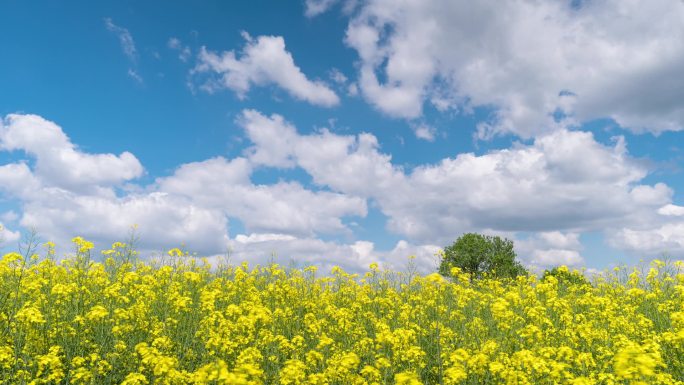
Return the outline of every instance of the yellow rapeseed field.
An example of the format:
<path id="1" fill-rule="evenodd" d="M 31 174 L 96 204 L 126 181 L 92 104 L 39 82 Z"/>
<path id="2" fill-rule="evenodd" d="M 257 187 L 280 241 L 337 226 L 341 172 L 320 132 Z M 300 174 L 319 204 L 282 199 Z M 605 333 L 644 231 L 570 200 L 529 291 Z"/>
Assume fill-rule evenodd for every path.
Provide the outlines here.
<path id="1" fill-rule="evenodd" d="M 351 275 L 337 268 L 323 275 L 314 268 L 288 269 L 277 266 L 214 266 L 186 257 L 182 250 L 173 249 L 164 263 L 141 262 L 127 244 L 117 243 L 104 253 L 104 263 L 92 262 L 92 243 L 75 237 L 76 253 L 62 262 L 55 259 L 54 245 L 48 243 L 43 257 L 8 253 L 0 260 L 0 380 L 8 384 L 398 384 L 684 384 L 684 266 L 656 261 L 643 270 L 616 269 L 594 279 L 593 285 L 552 277 L 541 279 L 532 275 L 509 281 L 485 278 L 473 281 L 456 269 L 448 279 L 436 274 L 424 276 L 380 270 L 374 263 L 364 275 Z"/>

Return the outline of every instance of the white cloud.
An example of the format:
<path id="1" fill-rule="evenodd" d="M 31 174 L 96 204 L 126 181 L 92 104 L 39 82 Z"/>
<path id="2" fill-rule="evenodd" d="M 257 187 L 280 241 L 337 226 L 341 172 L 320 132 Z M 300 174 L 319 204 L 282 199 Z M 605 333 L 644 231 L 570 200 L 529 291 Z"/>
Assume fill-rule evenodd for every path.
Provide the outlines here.
<path id="1" fill-rule="evenodd" d="M 0 247 L 8 245 L 14 243 L 20 239 L 21 235 L 19 231 L 12 231 L 6 227 L 3 223 L 0 223 Z"/>
<path id="2" fill-rule="evenodd" d="M 309 265 L 318 265 L 325 271 L 337 265 L 349 270 L 359 269 L 359 257 L 349 245 L 344 245 L 313 238 L 295 238 L 286 236 L 262 235 L 252 234 L 248 236 L 239 236 L 230 243 L 231 256 L 235 261 L 246 260 L 256 263 L 264 264 L 273 261 L 282 265 L 288 265 L 295 260 L 298 267 Z"/>
<path id="3" fill-rule="evenodd" d="M 390 163 L 391 157 L 378 152 L 378 143 L 375 136 L 364 133 L 357 136 L 342 136 L 333 134 L 326 130 L 312 135 L 298 135 L 295 127 L 278 114 L 266 116 L 255 110 L 244 110 L 238 120 L 254 146 L 248 150 L 249 160 L 255 164 L 286 168 L 297 164 L 313 177 L 314 182 L 348 194 L 369 197 L 377 190 L 389 189 L 401 182 L 403 175 Z"/>
<path id="4" fill-rule="evenodd" d="M 391 250 L 378 251 L 372 242 L 364 241 L 357 241 L 351 244 L 341 244 L 313 238 L 297 238 L 286 234 L 263 234 L 237 235 L 235 239 L 230 241 L 231 262 L 246 260 L 256 264 L 266 264 L 270 262 L 275 262 L 287 266 L 296 260 L 296 266 L 316 265 L 320 267 L 322 274 L 327 274 L 333 266 L 339 266 L 349 272 L 362 272 L 367 271 L 370 264 L 376 261 L 383 268 L 401 271 L 406 271 L 409 261 L 408 257 L 412 255 L 417 258 L 413 261 L 420 273 L 434 272 L 439 260 L 435 256 L 440 247 L 432 245 L 413 245 L 403 240 L 398 242 Z"/>
<path id="5" fill-rule="evenodd" d="M 129 68 L 128 73 L 127 71 L 128 76 L 135 80 L 137 82 L 141 84 L 144 82 L 143 78 L 140 76 L 136 70 L 132 69 Z"/>
<path id="6" fill-rule="evenodd" d="M 667 204 L 658 209 L 658 214 L 664 215 L 667 216 L 684 216 L 684 207 L 682 206 L 675 205 L 671 204 Z"/>
<path id="7" fill-rule="evenodd" d="M 317 233 L 330 233 L 349 232 L 340 218 L 347 216 L 366 216 L 366 200 L 342 194 L 323 191 L 314 192 L 295 182 L 280 182 L 268 185 L 253 185 L 249 179 L 250 166 L 246 159 L 238 158 L 228 161 L 223 158 L 215 158 L 206 161 L 186 164 L 182 165 L 171 177 L 157 179 L 158 190 L 189 198 L 203 207 L 224 211 L 226 215 L 239 218 L 250 231 L 261 232 L 275 232 L 311 236 Z"/>
<path id="8" fill-rule="evenodd" d="M 414 127 L 414 132 L 417 138 L 431 142 L 435 140 L 436 129 L 435 128 L 425 124 L 421 124 Z"/>
<path id="9" fill-rule="evenodd" d="M 667 223 L 661 226 L 648 228 L 630 228 L 626 227 L 610 233 L 608 237 L 608 243 L 612 246 L 641 256 L 656 257 L 663 253 L 681 258 L 684 254 L 684 223 L 680 220 L 679 222 Z"/>
<path id="10" fill-rule="evenodd" d="M 0 150 L 6 151 L 21 150 L 36 162 L 21 161 L 0 166 L 0 191 L 19 200 L 21 205 L 20 225 L 26 228 L 35 228 L 43 239 L 57 241 L 65 248 L 72 236 L 80 235 L 98 242 L 100 247 L 107 247 L 101 243 L 125 239 L 131 225 L 139 224 L 141 235 L 145 237 L 145 248 L 161 248 L 186 242 L 200 250 L 213 250 L 227 243 L 227 222 L 225 216 L 200 207 L 187 199 L 158 192 L 140 193 L 131 193 L 118 198 L 113 188 L 142 175 L 143 169 L 137 158 L 127 151 L 118 156 L 111 154 L 90 154 L 80 151 L 70 140 L 58 125 L 35 115 L 10 114 L 0 124 Z"/>
<path id="11" fill-rule="evenodd" d="M 300 183 L 283 181 L 267 185 L 254 185 L 251 180 L 253 164 L 244 158 L 226 159 L 221 157 L 181 165 L 171 176 L 159 178 L 153 184 L 146 186 L 133 185 L 122 194 L 117 195 L 114 190 L 142 174 L 142 166 L 132 154 L 125 152 L 120 155 L 83 153 L 72 143 L 59 126 L 38 116 L 13 114 L 6 117 L 0 127 L 0 150 L 22 150 L 36 162 L 21 161 L 0 166 L 0 191 L 19 200 L 22 208 L 20 224 L 26 227 L 34 226 L 42 234 L 51 239 L 63 241 L 75 235 L 81 235 L 99 241 L 113 241 L 125 236 L 131 225 L 138 224 L 149 249 L 185 242 L 199 251 L 215 252 L 224 248 L 228 239 L 228 217 L 239 218 L 249 231 L 284 233 L 312 237 L 320 233 L 351 233 L 342 219 L 348 216 L 366 216 L 366 199 L 335 192 L 307 190 Z"/>
<path id="12" fill-rule="evenodd" d="M 532 245 L 524 249 L 521 255 L 528 264 L 542 266 L 557 263 L 577 265 L 583 263 L 578 233 L 621 228 L 629 224 L 640 224 L 653 230 L 663 225 L 662 215 L 658 215 L 657 210 L 672 201 L 672 190 L 662 182 L 652 185 L 639 184 L 649 172 L 642 164 L 629 156 L 624 138 L 616 137 L 612 145 L 600 144 L 590 132 L 560 130 L 537 137 L 531 145 L 517 144 L 508 149 L 494 150 L 482 155 L 467 153 L 444 159 L 436 164 L 419 166 L 409 172 L 392 164 L 390 155 L 382 153 L 377 139 L 371 134 L 337 135 L 325 130 L 309 135 L 300 135 L 294 126 L 279 115 L 266 116 L 256 111 L 245 110 L 239 120 L 253 145 L 247 155 L 253 163 L 285 168 L 300 167 L 310 175 L 315 183 L 341 193 L 370 199 L 388 218 L 387 226 L 389 230 L 417 243 L 446 245 L 465 231 L 508 234 L 541 232 Z"/>
<path id="13" fill-rule="evenodd" d="M 336 83 L 341 85 L 345 85 L 348 81 L 348 78 L 339 70 L 335 68 L 333 68 L 330 72 L 330 78 Z"/>
<path id="14" fill-rule="evenodd" d="M 584 261 L 579 252 L 574 250 L 565 250 L 551 249 L 549 250 L 535 250 L 533 254 L 532 263 L 536 265 L 547 266 L 545 267 L 562 265 L 571 266 L 576 266 L 582 264 Z"/>
<path id="15" fill-rule="evenodd" d="M 480 138 L 507 132 L 530 137 L 552 129 L 600 118 L 611 118 L 634 132 L 680 130 L 684 127 L 684 107 L 678 102 L 684 98 L 684 77 L 679 75 L 684 65 L 684 3 L 677 0 L 633 1 L 627 2 L 616 0 L 583 2 L 578 8 L 567 2 L 549 1 L 479 2 L 442 0 L 424 1 L 367 0 L 361 2 L 348 25 L 346 41 L 360 55 L 359 86 L 364 97 L 379 110 L 392 116 L 407 118 L 420 118 L 425 101 L 432 101 L 439 110 L 454 109 L 467 111 L 475 107 L 493 107 L 495 118 L 480 125 Z M 556 112 L 567 117 L 561 123 L 554 120 Z"/>
<path id="16" fill-rule="evenodd" d="M 173 37 L 168 40 L 167 45 L 170 49 L 178 51 L 178 57 L 181 61 L 186 62 L 191 58 L 192 52 L 190 47 L 182 44 L 182 42 L 177 38 Z"/>
<path id="17" fill-rule="evenodd" d="M 565 233 L 558 231 L 552 231 L 550 232 L 540 232 L 533 235 L 526 239 L 515 240 L 515 244 L 516 252 L 524 258 L 523 262 L 534 269 L 551 267 L 560 265 L 577 266 L 584 264 L 584 259 L 581 255 L 582 245 L 579 239 L 579 233 Z"/>
<path id="18" fill-rule="evenodd" d="M 551 247 L 560 248 L 568 248 L 577 249 L 581 248 L 581 244 L 579 240 L 579 234 L 575 233 L 562 233 L 558 231 L 554 231 L 552 232 L 542 232 L 537 235 L 538 239 L 542 241 L 546 244 Z"/>
<path id="19" fill-rule="evenodd" d="M 5 222 L 13 222 L 19 219 L 19 215 L 13 210 L 10 210 L 5 212 L 0 215 L 0 219 Z"/>
<path id="20" fill-rule="evenodd" d="M 119 39 L 122 50 L 127 57 L 133 62 L 135 62 L 137 57 L 137 52 L 135 44 L 132 36 L 129 31 L 125 28 L 118 26 L 114 24 L 111 18 L 105 18 L 104 20 L 106 28 L 111 32 L 115 34 Z"/>
<path id="21" fill-rule="evenodd" d="M 105 18 L 104 21 L 106 29 L 118 37 L 123 53 L 129 60 L 133 67 L 128 69 L 127 75 L 138 83 L 142 84 L 144 81 L 138 70 L 136 68 L 138 56 L 136 46 L 131 34 L 127 29 L 114 24 L 111 18 Z"/>
<path id="22" fill-rule="evenodd" d="M 334 67 L 329 73 L 330 78 L 337 87 L 338 92 L 344 93 L 349 96 L 354 97 L 358 95 L 358 88 L 355 82 L 350 82 L 347 76 L 339 70 Z"/>
<path id="23" fill-rule="evenodd" d="M 26 199 L 40 195 L 41 183 L 33 174 L 28 166 L 24 163 L 12 163 L 0 166 L 0 190 L 2 190 L 9 195 L 17 198 Z"/>
<path id="24" fill-rule="evenodd" d="M 138 233 L 143 241 L 142 247 L 146 249 L 160 249 L 172 247 L 185 243 L 189 249 L 202 253 L 215 252 L 224 248 L 228 239 L 227 220 L 223 214 L 199 206 L 188 200 L 162 193 L 132 194 L 122 198 L 85 195 L 79 195 L 65 191 L 44 189 L 42 197 L 24 203 L 21 225 L 28 228 L 35 227 L 42 236 L 65 245 L 71 237 L 78 235 L 97 242 L 97 247 L 107 247 L 110 241 L 125 241 L 131 226 L 138 225 Z"/>
<path id="25" fill-rule="evenodd" d="M 390 250 L 376 250 L 372 242 L 360 240 L 347 244 L 325 241 L 315 238 L 318 233 L 350 233 L 341 218 L 348 216 L 366 216 L 366 199 L 338 192 L 308 190 L 295 182 L 280 182 L 268 185 L 256 185 L 251 182 L 252 168 L 261 164 L 246 158 L 225 159 L 221 157 L 181 165 L 172 175 L 158 179 L 150 186 L 139 186 L 118 197 L 112 189 L 126 183 L 128 177 L 102 177 L 90 172 L 69 173 L 66 168 L 95 167 L 103 154 L 81 154 L 60 127 L 39 117 L 30 115 L 11 115 L 2 128 L 2 150 L 23 149 L 36 163 L 13 163 L 0 166 L 0 184 L 4 193 L 18 198 L 21 203 L 20 226 L 34 227 L 44 239 L 58 242 L 61 251 L 69 250 L 69 239 L 77 234 L 94 241 L 99 249 L 116 240 L 125 240 L 132 225 L 138 225 L 139 247 L 148 252 L 184 244 L 187 249 L 203 254 L 217 254 L 229 248 L 235 259 L 266 263 L 274 253 L 287 261 L 294 257 L 301 264 L 316 264 L 327 269 L 337 264 L 350 271 L 364 271 L 371 262 L 380 262 L 384 267 L 404 269 L 410 254 L 416 255 L 416 266 L 424 273 L 435 266 L 437 245 L 415 245 L 403 240 Z M 337 142 L 334 135 L 326 132 L 306 139 L 325 146 L 327 138 L 333 140 L 331 149 L 339 156 L 355 149 L 370 154 L 377 143 L 372 135 L 363 136 L 357 141 L 346 139 Z M 78 153 L 70 163 L 53 164 L 54 171 L 62 173 L 64 178 L 54 178 L 44 172 L 41 163 L 49 142 L 58 150 L 68 150 Z M 228 217 L 239 218 L 251 235 L 239 234 L 230 239 Z M 253 124 L 266 118 L 254 112 L 243 115 L 244 124 Z M 101 165 L 116 174 L 118 163 Z M 298 156 L 304 158 L 303 151 L 308 144 L 299 142 Z M 285 125 L 285 121 L 274 118 L 274 122 Z M 352 190 L 365 191 L 360 185 Z M 293 139 L 300 140 L 295 130 Z"/>
<path id="26" fill-rule="evenodd" d="M 657 183 L 653 186 L 645 185 L 638 185 L 633 188 L 630 193 L 634 201 L 641 204 L 652 206 L 664 205 L 665 204 L 671 202 L 673 191 L 668 186 L 663 183 Z"/>
<path id="27" fill-rule="evenodd" d="M 233 51 L 227 51 L 219 54 L 208 50 L 203 46 L 199 52 L 197 64 L 192 73 L 196 75 L 203 73 L 216 76 L 202 85 L 203 89 L 210 92 L 223 88 L 227 88 L 235 92 L 239 98 L 244 98 L 253 85 L 260 86 L 274 84 L 288 92 L 291 96 L 318 106 L 330 107 L 339 104 L 339 97 L 323 82 L 309 80 L 295 63 L 293 57 L 286 49 L 284 39 L 279 36 L 260 36 L 255 39 L 244 33 L 246 44 L 239 56 Z"/>
<path id="28" fill-rule="evenodd" d="M 390 216 L 389 227 L 395 231 L 415 239 L 426 240 L 432 237 L 448 236 L 449 231 L 456 232 L 468 229 L 489 229 L 504 231 L 597 230 L 626 219 L 641 207 L 651 208 L 635 201 L 630 194 L 632 185 L 646 175 L 646 170 L 629 158 L 619 144 L 612 148 L 598 144 L 590 133 L 559 131 L 537 138 L 532 145 L 520 145 L 478 156 L 468 153 L 445 159 L 436 165 L 422 166 L 413 170 L 402 190 L 386 191 L 376 197 L 386 215 Z"/>
<path id="29" fill-rule="evenodd" d="M 430 244 L 426 244 L 418 245 L 410 243 L 405 240 L 399 240 L 393 249 L 388 252 L 380 253 L 380 261 L 384 267 L 393 270 L 405 271 L 409 268 L 408 264 L 414 264 L 420 273 L 430 273 L 434 272 L 438 269 L 440 258 L 437 254 L 441 249 L 441 246 Z M 415 256 L 415 260 L 408 259 Z"/>
<path id="30" fill-rule="evenodd" d="M 17 164 L 1 166 L 6 170 L 16 174 L 4 177 L 30 188 L 45 182 L 52 186 L 72 190 L 91 190 L 96 186 L 109 186 L 137 178 L 143 174 L 143 167 L 135 156 L 127 151 L 119 155 L 109 154 L 90 154 L 80 151 L 69 139 L 58 125 L 39 116 L 11 114 L 5 118 L 0 130 L 0 149 L 6 151 L 21 150 L 36 158 L 35 179 L 25 164 Z M 15 190 L 23 187 L 16 185 Z"/>
<path id="31" fill-rule="evenodd" d="M 615 138 L 614 145 L 599 144 L 590 132 L 560 130 L 537 137 L 533 142 L 479 155 L 467 153 L 409 170 L 393 165 L 391 156 L 382 152 L 376 137 L 370 134 L 338 135 L 324 129 L 304 136 L 280 115 L 267 116 L 253 110 L 245 110 L 238 119 L 252 145 L 241 158 L 228 159 L 221 157 L 180 165 L 172 174 L 144 187 L 131 182 L 142 173 L 142 167 L 133 155 L 89 154 L 81 152 L 56 124 L 33 115 L 9 115 L 0 126 L 0 150 L 23 150 L 30 158 L 0 166 L 0 192 L 21 201 L 21 226 L 35 226 L 45 238 L 64 242 L 76 234 L 101 242 L 124 239 L 130 226 L 138 223 L 148 250 L 186 243 L 189 249 L 208 254 L 217 253 L 229 246 L 246 257 L 252 251 L 268 256 L 272 250 L 290 258 L 298 253 L 313 263 L 345 264 L 347 268 L 360 269 L 375 260 L 392 267 L 405 266 L 406 255 L 416 254 L 420 269 L 432 269 L 437 262 L 433 252 L 468 230 L 514 238 L 523 232 L 531 235 L 519 241 L 519 254 L 528 265 L 583 264 L 579 233 L 604 229 L 611 244 L 625 250 L 647 250 L 664 245 L 672 250 L 684 250 L 681 238 L 681 207 L 671 203 L 673 191 L 664 184 L 641 184 L 648 170 L 629 156 L 624 138 Z M 368 201 L 388 217 L 387 229 L 405 239 L 391 250 L 379 251 L 368 241 L 356 240 L 347 245 L 315 239 L 321 233 L 352 236 L 344 218 L 366 216 Z M 261 185 L 252 182 L 254 168 L 300 168 L 311 176 L 315 190 L 287 180 Z M 229 238 L 229 218 L 239 219 L 249 234 Z M 118 193 L 114 192 L 128 182 L 133 187 Z"/>
<path id="32" fill-rule="evenodd" d="M 339 0 L 305 0 L 305 15 L 308 17 L 313 17 L 321 14 L 325 12 L 333 6 Z"/>
<path id="33" fill-rule="evenodd" d="M 251 162 L 257 165 L 285 168 L 289 168 L 295 166 L 293 150 L 297 136 L 296 128 L 279 115 L 274 115 L 268 117 L 255 110 L 244 110 L 237 120 L 238 124 L 242 126 L 250 140 L 254 145 L 246 150 L 249 158 Z"/>
<path id="34" fill-rule="evenodd" d="M 262 242 L 275 241 L 287 241 L 296 240 L 297 238 L 291 235 L 270 233 L 253 233 L 249 235 L 239 234 L 235 237 L 235 241 L 244 244 L 258 243 Z"/>

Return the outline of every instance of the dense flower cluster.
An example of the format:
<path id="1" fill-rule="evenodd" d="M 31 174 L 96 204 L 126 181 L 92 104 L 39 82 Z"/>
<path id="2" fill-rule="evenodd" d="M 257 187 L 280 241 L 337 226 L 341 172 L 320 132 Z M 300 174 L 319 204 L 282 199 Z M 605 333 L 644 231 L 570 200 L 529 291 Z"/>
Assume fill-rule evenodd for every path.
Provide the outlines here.
<path id="1" fill-rule="evenodd" d="M 275 265 L 250 268 L 246 265 L 213 267 L 190 258 L 180 249 L 173 249 L 164 263 L 139 262 L 129 245 L 118 243 L 104 253 L 104 262 L 96 263 L 89 258 L 93 244 L 75 237 L 76 255 L 60 262 L 54 260 L 54 245 L 48 244 L 46 259 L 9 253 L 0 260 L 0 382 L 14 384 L 280 384 L 284 385 L 345 384 L 684 384 L 684 267 L 655 261 L 649 271 L 619 269 L 596 278 L 592 285 L 562 278 L 574 274 L 561 267 L 563 274 L 542 279 L 532 276 L 507 281 L 487 278 L 472 280 L 455 267 L 449 279 L 436 274 L 425 276 L 380 270 L 375 263 L 364 276 L 351 275 L 336 267 L 328 276 L 317 276 L 316 268 L 285 269 Z"/>

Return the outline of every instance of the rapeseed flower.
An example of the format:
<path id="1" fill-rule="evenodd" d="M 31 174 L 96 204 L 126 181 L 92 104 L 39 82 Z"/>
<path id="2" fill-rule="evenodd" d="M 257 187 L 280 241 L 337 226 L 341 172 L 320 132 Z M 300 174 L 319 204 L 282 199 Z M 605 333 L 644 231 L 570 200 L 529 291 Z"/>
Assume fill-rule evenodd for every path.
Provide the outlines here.
<path id="1" fill-rule="evenodd" d="M 521 277 L 515 280 L 473 279 L 455 267 L 448 276 L 406 274 L 385 270 L 373 263 L 366 274 L 350 274 L 338 266 L 331 269 L 330 275 L 317 277 L 315 265 L 293 270 L 274 264 L 266 266 L 224 265 L 217 269 L 177 248 L 169 250 L 170 261 L 144 262 L 127 243 L 115 243 L 103 253 L 104 263 L 89 259 L 94 244 L 76 236 L 76 255 L 61 261 L 54 256 L 54 244 L 46 244 L 44 261 L 10 252 L 0 259 L 0 348 L 0 383 L 51 384 L 244 384 L 410 385 L 427 384 L 684 384 L 684 265 L 655 261 L 646 269 L 608 271 L 589 284 L 578 278 L 580 273 L 560 266 L 561 277 Z"/>

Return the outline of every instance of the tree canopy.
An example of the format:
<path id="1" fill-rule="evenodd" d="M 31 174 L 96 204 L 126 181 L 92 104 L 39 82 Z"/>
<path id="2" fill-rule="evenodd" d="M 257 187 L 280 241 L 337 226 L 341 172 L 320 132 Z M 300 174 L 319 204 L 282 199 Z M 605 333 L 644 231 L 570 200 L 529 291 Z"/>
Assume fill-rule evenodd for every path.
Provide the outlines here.
<path id="1" fill-rule="evenodd" d="M 495 236 L 490 236 L 474 233 L 466 233 L 457 239 L 452 245 L 445 247 L 443 257 L 439 269 L 439 273 L 445 276 L 450 276 L 452 267 L 458 267 L 464 272 L 470 274 L 472 278 L 479 278 L 486 273 L 493 276 L 503 278 L 513 278 L 519 275 L 524 275 L 528 273 L 516 259 L 516 254 L 513 248 L 513 241 Z"/>

